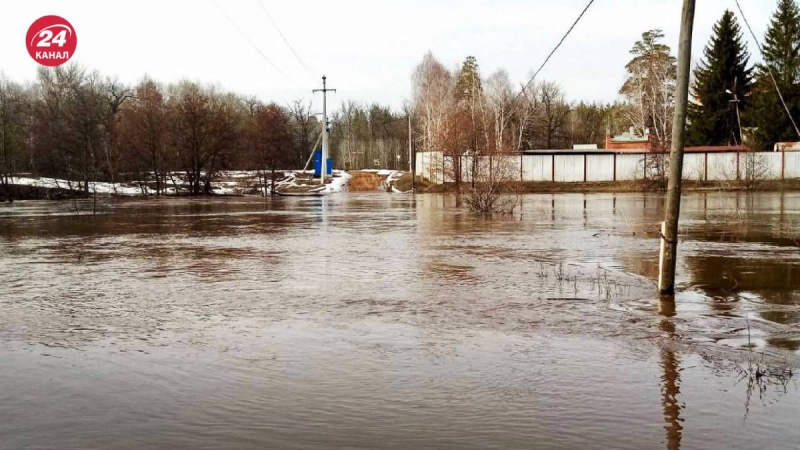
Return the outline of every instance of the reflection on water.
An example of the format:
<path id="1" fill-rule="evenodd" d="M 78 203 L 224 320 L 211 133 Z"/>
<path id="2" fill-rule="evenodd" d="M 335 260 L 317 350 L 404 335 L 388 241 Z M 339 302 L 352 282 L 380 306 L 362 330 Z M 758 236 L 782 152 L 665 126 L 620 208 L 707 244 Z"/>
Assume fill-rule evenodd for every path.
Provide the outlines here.
<path id="1" fill-rule="evenodd" d="M 177 199 L 111 201 L 109 214 L 94 217 L 66 215 L 60 203 L 22 201 L 0 208 L 0 448 L 50 447 L 181 448 L 480 448 L 581 447 L 650 448 L 666 443 L 667 448 L 789 446 L 800 438 L 794 423 L 800 400 L 791 384 L 782 393 L 767 391 L 760 404 L 747 403 L 748 389 L 730 365 L 751 345 L 764 357 L 797 367 L 800 361 L 800 193 L 735 194 L 701 193 L 684 198 L 678 268 L 680 293 L 673 303 L 658 302 L 653 281 L 657 276 L 658 225 L 663 216 L 663 200 L 656 194 L 528 195 L 515 215 L 487 218 L 456 208 L 452 197 L 429 195 L 334 195 L 322 198 L 278 198 Z M 748 404 L 746 427 L 740 426 Z"/>
<path id="2" fill-rule="evenodd" d="M 659 302 L 659 314 L 665 317 L 660 322 L 660 329 L 665 333 L 665 337 L 668 341 L 661 350 L 661 366 L 663 370 L 662 381 L 662 405 L 664 411 L 667 449 L 672 450 L 680 449 L 683 427 L 681 423 L 680 413 L 683 408 L 678 399 L 680 392 L 680 363 L 672 342 L 676 338 L 674 322 L 672 320 L 676 313 L 674 298 L 661 298 Z"/>

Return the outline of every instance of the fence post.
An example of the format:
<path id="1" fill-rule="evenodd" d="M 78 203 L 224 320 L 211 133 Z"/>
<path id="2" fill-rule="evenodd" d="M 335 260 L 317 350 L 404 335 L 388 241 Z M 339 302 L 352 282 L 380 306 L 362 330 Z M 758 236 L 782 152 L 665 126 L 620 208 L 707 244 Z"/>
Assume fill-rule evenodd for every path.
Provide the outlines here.
<path id="1" fill-rule="evenodd" d="M 520 182 L 523 182 L 523 155 L 524 154 L 520 153 Z"/>
<path id="2" fill-rule="evenodd" d="M 583 163 L 584 161 L 583 170 L 583 180 L 585 184 L 587 181 L 587 155 L 585 152 L 584 154 Z"/>
<path id="3" fill-rule="evenodd" d="M 613 181 L 616 181 L 617 177 L 617 155 L 616 151 L 613 155 Z"/>
<path id="4" fill-rule="evenodd" d="M 554 152 L 551 156 L 552 167 L 551 168 L 551 181 L 554 182 L 555 182 L 555 154 Z"/>
<path id="5" fill-rule="evenodd" d="M 648 173 L 647 166 L 647 153 L 644 153 L 643 166 L 643 179 L 646 180 L 647 180 L 647 171 Z"/>
<path id="6" fill-rule="evenodd" d="M 738 149 L 736 152 L 736 180 L 740 182 L 741 177 L 740 172 L 740 152 Z"/>
<path id="7" fill-rule="evenodd" d="M 708 180 L 708 152 L 705 152 L 704 155 L 704 182 L 707 182 Z"/>
<path id="8" fill-rule="evenodd" d="M 783 148 L 781 152 L 782 153 L 781 160 L 781 180 L 785 182 L 785 165 L 786 167 L 785 160 L 785 154 L 786 156 L 785 148 Z"/>

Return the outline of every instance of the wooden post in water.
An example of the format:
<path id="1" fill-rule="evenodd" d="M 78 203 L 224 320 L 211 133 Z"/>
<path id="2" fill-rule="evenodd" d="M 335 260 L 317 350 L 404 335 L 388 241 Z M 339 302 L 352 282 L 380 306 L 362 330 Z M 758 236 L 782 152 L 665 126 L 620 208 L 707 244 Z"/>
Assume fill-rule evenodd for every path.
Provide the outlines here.
<path id="1" fill-rule="evenodd" d="M 676 92 L 676 103 L 673 115 L 673 123 L 668 185 L 665 213 L 665 219 L 661 229 L 661 249 L 659 261 L 659 290 L 662 295 L 674 295 L 678 231 L 680 208 L 685 127 L 688 99 L 692 35 L 695 9 L 695 0 L 684 0 L 683 5 L 679 43 Z"/>

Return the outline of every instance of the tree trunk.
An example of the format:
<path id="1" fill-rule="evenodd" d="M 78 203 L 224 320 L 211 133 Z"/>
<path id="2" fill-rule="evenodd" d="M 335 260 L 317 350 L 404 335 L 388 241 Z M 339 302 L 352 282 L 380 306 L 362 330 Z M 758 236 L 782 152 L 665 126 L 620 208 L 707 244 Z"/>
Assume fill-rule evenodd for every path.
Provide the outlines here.
<path id="1" fill-rule="evenodd" d="M 273 165 L 271 169 L 271 190 L 270 194 L 271 196 L 275 196 L 275 184 L 276 180 L 274 164 Z"/>

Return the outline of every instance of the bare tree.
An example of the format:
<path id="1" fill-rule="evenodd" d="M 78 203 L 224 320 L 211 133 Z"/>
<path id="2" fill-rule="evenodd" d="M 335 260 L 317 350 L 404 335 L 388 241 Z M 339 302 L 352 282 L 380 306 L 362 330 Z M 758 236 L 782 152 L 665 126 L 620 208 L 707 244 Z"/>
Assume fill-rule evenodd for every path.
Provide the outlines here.
<path id="1" fill-rule="evenodd" d="M 766 154 L 750 150 L 742 155 L 741 168 L 742 172 L 741 176 L 745 189 L 750 190 L 758 188 L 768 176 L 770 169 L 769 163 L 766 159 Z"/>
<path id="2" fill-rule="evenodd" d="M 514 163 L 519 159 L 509 154 L 497 154 L 477 158 L 474 183 L 467 190 L 464 201 L 471 211 L 483 213 L 511 213 L 516 208 L 518 196 L 515 188 L 517 185 L 515 181 L 518 175 L 518 166 Z"/>
<path id="3" fill-rule="evenodd" d="M 105 116 L 104 126 L 106 135 L 104 141 L 104 152 L 106 171 L 111 182 L 115 182 L 119 163 L 120 155 L 118 151 L 119 138 L 118 125 L 121 115 L 121 110 L 125 103 L 133 97 L 133 91 L 115 78 L 107 78 L 102 89 L 102 95 L 105 102 L 104 108 Z"/>
<path id="4" fill-rule="evenodd" d="M 498 149 L 505 149 L 513 137 L 507 136 L 508 132 L 509 119 L 514 110 L 512 102 L 514 97 L 508 75 L 506 71 L 501 69 L 492 74 L 486 81 L 486 99 L 488 108 L 490 109 L 493 121 L 493 131 L 495 140 L 494 147 Z"/>
<path id="5" fill-rule="evenodd" d="M 294 134 L 294 143 L 296 155 L 296 160 L 295 165 L 300 168 L 309 157 L 312 150 L 311 147 L 314 143 L 319 133 L 319 124 L 311 108 L 311 102 L 297 99 L 291 104 L 288 110 Z"/>
<path id="6" fill-rule="evenodd" d="M 73 181 L 84 178 L 87 159 L 82 157 L 86 148 L 78 128 L 81 118 L 77 112 L 77 94 L 85 77 L 84 71 L 75 64 L 51 68 L 40 67 L 37 74 L 37 82 L 35 86 L 31 128 L 32 138 L 30 142 L 32 152 L 36 155 L 38 163 L 35 168 L 45 174 L 64 178 L 71 189 Z"/>
<path id="7" fill-rule="evenodd" d="M 470 148 L 473 143 L 473 121 L 469 109 L 462 109 L 453 108 L 447 115 L 442 127 L 439 148 L 445 158 L 445 163 L 443 168 L 445 178 L 454 181 L 457 196 L 461 193 L 462 176 L 464 172 L 463 166 L 465 155 L 465 150 Z M 475 161 L 476 153 L 471 151 L 468 157 L 471 161 Z M 470 164 L 470 169 L 474 169 L 474 164 Z M 468 181 L 473 180 L 470 175 Z"/>
<path id="8" fill-rule="evenodd" d="M 103 86 L 98 72 L 91 72 L 85 75 L 81 83 L 73 85 L 73 105 L 71 113 L 68 118 L 72 123 L 71 127 L 76 131 L 79 167 L 81 180 L 85 195 L 90 193 L 89 184 L 90 180 L 98 180 L 100 158 L 106 137 L 103 129 L 104 119 L 106 115 L 103 97 Z"/>
<path id="9" fill-rule="evenodd" d="M 333 142 L 341 161 L 344 163 L 345 167 L 353 169 L 366 167 L 365 152 L 366 142 L 358 137 L 367 135 L 369 132 L 369 126 L 366 112 L 362 106 L 352 101 L 343 102 L 339 112 L 335 113 L 331 121 L 337 125 L 334 131 Z"/>
<path id="10" fill-rule="evenodd" d="M 531 131 L 534 127 L 535 119 L 539 112 L 540 105 L 538 101 L 538 83 L 533 83 L 527 88 L 523 85 L 518 99 L 513 106 L 514 110 L 511 123 L 515 128 L 516 151 L 521 151 L 527 149 L 534 148 L 533 135 Z"/>
<path id="11" fill-rule="evenodd" d="M 9 202 L 14 198 L 11 189 L 12 182 L 11 177 L 16 171 L 21 161 L 25 146 L 26 122 L 25 92 L 22 87 L 10 81 L 0 73 L 0 201 L 5 197 Z"/>
<path id="12" fill-rule="evenodd" d="M 169 114 L 171 120 L 170 129 L 171 144 L 176 152 L 177 163 L 181 165 L 185 173 L 191 195 L 197 195 L 201 193 L 200 185 L 202 172 L 211 157 L 211 140 L 210 133 L 212 118 L 211 101 L 206 93 L 195 83 L 184 81 L 175 86 L 171 87 L 170 97 L 168 102 Z"/>
<path id="13" fill-rule="evenodd" d="M 209 95 L 211 102 L 211 110 L 210 145 L 204 177 L 203 187 L 203 193 L 207 195 L 212 194 L 211 181 L 221 167 L 229 167 L 231 158 L 238 145 L 241 120 L 244 108 L 240 98 L 232 93 L 226 93 L 210 90 Z"/>
<path id="14" fill-rule="evenodd" d="M 289 164 L 294 160 L 292 130 L 290 122 L 290 114 L 278 105 L 273 103 L 268 105 L 256 107 L 256 123 L 258 160 L 263 181 L 263 191 L 267 192 L 267 170 L 270 174 L 270 195 L 275 195 L 276 172 L 282 165 Z"/>
<path id="15" fill-rule="evenodd" d="M 567 144 L 569 137 L 568 129 L 570 113 L 570 108 L 565 99 L 564 94 L 560 87 L 555 82 L 543 82 L 538 85 L 537 94 L 539 106 L 538 113 L 535 117 L 536 130 L 539 137 L 539 146 L 547 149 L 560 148 L 564 148 Z"/>
<path id="16" fill-rule="evenodd" d="M 128 168 L 134 170 L 139 181 L 145 181 L 144 172 L 151 172 L 155 183 L 156 195 L 160 195 L 164 192 L 168 168 L 166 146 L 169 119 L 167 115 L 167 105 L 162 87 L 149 78 L 144 78 L 135 89 L 135 97 L 130 106 L 123 111 L 121 125 L 124 145 L 134 157 L 133 162 Z M 144 183 L 140 186 L 146 194 L 146 189 Z"/>
<path id="17" fill-rule="evenodd" d="M 434 151 L 440 148 L 448 110 L 452 104 L 453 100 L 452 92 L 454 87 L 454 80 L 452 75 L 429 51 L 423 58 L 422 62 L 416 67 L 412 76 L 412 90 L 414 115 L 418 123 L 417 129 L 420 130 L 421 142 L 421 148 L 427 151 Z"/>

